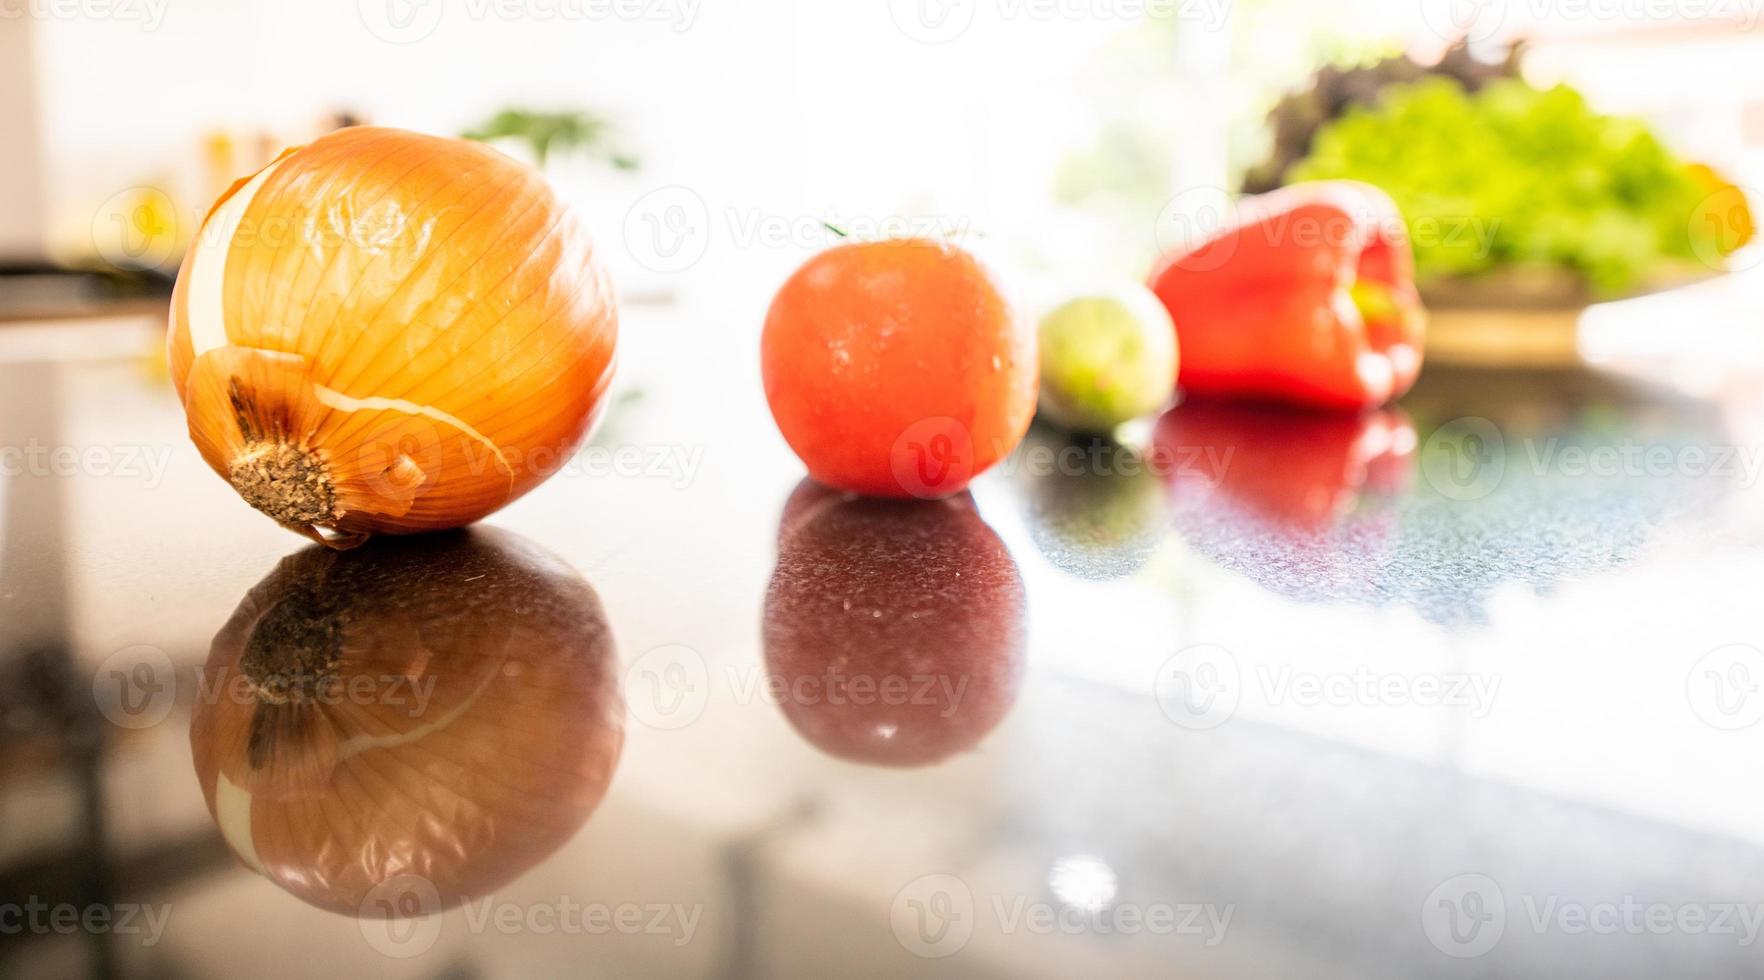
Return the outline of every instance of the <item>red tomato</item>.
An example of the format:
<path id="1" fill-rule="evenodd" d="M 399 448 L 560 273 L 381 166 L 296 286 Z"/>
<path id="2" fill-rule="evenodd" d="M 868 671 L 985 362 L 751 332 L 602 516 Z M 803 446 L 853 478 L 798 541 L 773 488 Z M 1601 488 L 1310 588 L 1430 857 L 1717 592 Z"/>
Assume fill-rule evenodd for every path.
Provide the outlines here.
<path id="1" fill-rule="evenodd" d="M 768 403 L 783 436 L 816 480 L 840 489 L 877 496 L 938 498 L 958 493 L 976 476 L 1014 449 L 1028 427 L 1037 398 L 1037 352 L 1033 327 L 1014 313 L 988 271 L 964 250 L 942 241 L 905 239 L 840 245 L 811 258 L 781 287 L 771 306 L 762 337 L 762 371 Z"/>

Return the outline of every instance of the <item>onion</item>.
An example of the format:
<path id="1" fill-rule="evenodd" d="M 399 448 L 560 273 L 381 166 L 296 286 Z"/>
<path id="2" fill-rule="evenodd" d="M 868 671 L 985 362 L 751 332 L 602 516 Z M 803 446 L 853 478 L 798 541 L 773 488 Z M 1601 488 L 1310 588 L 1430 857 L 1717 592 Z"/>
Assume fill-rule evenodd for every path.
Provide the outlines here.
<path id="1" fill-rule="evenodd" d="M 916 502 L 850 497 L 805 479 L 787 502 L 781 522 L 779 557 L 765 600 L 763 639 L 768 680 L 788 721 L 811 744 L 833 756 L 867 764 L 903 767 L 929 765 L 974 746 L 1006 716 L 1016 701 L 1025 644 L 1025 592 L 1018 568 L 999 538 L 979 516 L 968 493 L 933 501 Z"/>
<path id="2" fill-rule="evenodd" d="M 248 503 L 290 528 L 339 547 L 357 544 L 372 532 L 409 533 L 461 526 L 483 517 L 536 486 L 565 462 L 598 416 L 612 375 L 617 319 L 613 288 L 584 227 L 534 170 L 480 144 L 381 128 L 342 129 L 292 151 L 228 190 L 208 215 L 181 267 L 172 303 L 167 355 L 192 437 L 205 459 Z"/>
<path id="3" fill-rule="evenodd" d="M 555 850 L 575 832 L 604 796 L 623 746 L 623 710 L 611 633 L 595 592 L 559 560 L 506 533 L 478 530 L 380 542 L 347 554 L 312 547 L 287 558 L 247 596 L 214 640 L 192 722 L 192 751 L 207 805 L 241 862 L 312 905 L 351 914 L 391 915 L 372 898 L 387 882 L 422 880 L 422 912 L 433 912 L 495 889 Z"/>

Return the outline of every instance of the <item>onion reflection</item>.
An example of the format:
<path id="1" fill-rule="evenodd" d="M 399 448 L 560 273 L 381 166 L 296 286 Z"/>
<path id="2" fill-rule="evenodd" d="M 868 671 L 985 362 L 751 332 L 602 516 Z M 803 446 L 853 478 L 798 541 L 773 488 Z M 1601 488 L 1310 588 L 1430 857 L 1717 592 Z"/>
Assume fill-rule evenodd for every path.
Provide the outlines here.
<path id="1" fill-rule="evenodd" d="M 906 502 L 847 497 L 805 479 L 787 503 L 781 523 L 779 559 L 766 595 L 763 632 L 767 672 L 785 716 L 803 737 L 827 754 L 857 762 L 900 767 L 927 765 L 974 746 L 1003 719 L 1015 702 L 1025 644 L 1023 584 L 1015 562 L 965 493 L 946 500 Z"/>
<path id="2" fill-rule="evenodd" d="M 567 565 L 515 536 L 486 529 L 421 537 L 380 539 L 344 554 L 316 546 L 290 556 L 248 594 L 213 642 L 192 724 L 192 747 L 201 788 L 223 835 L 241 861 L 306 902 L 343 913 L 376 916 L 434 912 L 494 889 L 537 863 L 572 836 L 604 796 L 623 745 L 623 711 L 612 635 L 597 596 Z M 402 903 L 374 901 L 396 879 Z"/>

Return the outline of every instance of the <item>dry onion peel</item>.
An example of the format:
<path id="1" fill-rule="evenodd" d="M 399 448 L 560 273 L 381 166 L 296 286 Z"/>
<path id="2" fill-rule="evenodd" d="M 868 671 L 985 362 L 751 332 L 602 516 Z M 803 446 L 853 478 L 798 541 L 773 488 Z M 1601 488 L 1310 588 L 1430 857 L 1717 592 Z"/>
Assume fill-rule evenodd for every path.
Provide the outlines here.
<path id="1" fill-rule="evenodd" d="M 603 409 L 613 369 L 618 316 L 611 283 L 583 226 L 534 170 L 479 144 L 381 128 L 344 129 L 289 152 L 231 188 L 211 210 L 186 256 L 173 297 L 167 352 L 192 437 L 206 461 L 251 504 L 284 525 L 337 548 L 358 543 L 372 533 L 411 533 L 460 526 L 478 520 L 535 487 L 566 461 Z"/>
<path id="2" fill-rule="evenodd" d="M 311 904 L 349 914 L 385 916 L 377 892 L 411 875 L 428 881 L 432 912 L 494 889 L 554 851 L 575 832 L 603 797 L 623 746 L 623 714 L 612 635 L 595 593 L 565 565 L 517 537 L 487 529 L 379 542 L 347 555 L 312 547 L 290 557 L 249 593 L 215 639 L 190 731 L 197 773 L 216 824 L 241 862 Z"/>

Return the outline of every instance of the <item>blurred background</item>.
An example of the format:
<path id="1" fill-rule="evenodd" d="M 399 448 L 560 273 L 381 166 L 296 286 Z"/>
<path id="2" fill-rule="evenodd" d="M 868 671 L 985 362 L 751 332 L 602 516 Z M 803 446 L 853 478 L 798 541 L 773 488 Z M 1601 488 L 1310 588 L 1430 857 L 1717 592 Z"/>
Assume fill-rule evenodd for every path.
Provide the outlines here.
<path id="1" fill-rule="evenodd" d="M 1751 236 L 1743 189 L 1764 181 L 1764 81 L 1755 2 L 1722 0 L 1658 4 L 1492 0 L 1349 0 L 1324 6 L 1292 0 L 893 0 L 848 4 L 699 0 L 368 0 L 314 4 L 224 3 L 217 0 L 12 0 L 0 26 L 3 80 L 0 244 L 6 316 L 58 312 L 68 305 L 162 290 L 206 206 L 231 181 L 329 128 L 357 121 L 480 137 L 543 165 L 600 228 L 628 297 L 715 285 L 719 269 L 752 281 L 769 257 L 783 270 L 828 235 L 819 223 L 979 237 L 1035 275 L 1141 277 L 1153 258 L 1233 193 L 1307 176 L 1363 176 L 1391 189 L 1413 222 L 1444 222 L 1466 235 L 1421 251 L 1423 279 L 1527 271 L 1526 289 L 1559 305 L 1630 294 L 1745 264 L 1728 255 Z M 1559 139 L 1516 155 L 1498 140 L 1472 139 L 1494 117 Z"/>

